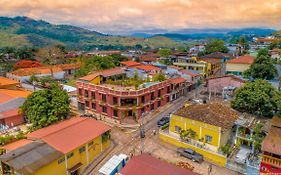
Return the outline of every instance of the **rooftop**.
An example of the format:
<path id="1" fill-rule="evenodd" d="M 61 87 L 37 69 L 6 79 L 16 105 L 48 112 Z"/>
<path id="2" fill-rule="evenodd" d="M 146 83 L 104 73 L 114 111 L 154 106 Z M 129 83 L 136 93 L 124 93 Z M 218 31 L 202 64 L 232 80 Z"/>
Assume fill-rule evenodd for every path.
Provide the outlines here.
<path id="1" fill-rule="evenodd" d="M 12 151 L 16 149 L 26 145 L 33 142 L 34 141 L 26 139 L 23 139 L 19 140 L 15 142 L 13 142 L 9 144 L 2 147 L 4 149 L 8 151 Z"/>
<path id="2" fill-rule="evenodd" d="M 16 172 L 23 174 L 32 174 L 42 167 L 52 162 L 62 156 L 63 156 L 63 154 L 47 144 L 40 142 L 32 142 L 30 143 L 25 145 L 19 148 L 9 152 L 0 156 L 0 160 L 8 164 L 14 168 Z"/>
<path id="3" fill-rule="evenodd" d="M 182 168 L 176 166 L 160 160 L 150 155 L 146 154 L 140 154 L 142 155 L 135 156 L 131 159 L 128 162 L 125 166 L 121 171 L 120 173 L 123 175 L 198 175 L 198 174 L 189 170 Z"/>
<path id="4" fill-rule="evenodd" d="M 181 83 L 186 82 L 186 79 L 185 79 L 181 77 L 177 77 L 179 78 L 174 78 L 170 79 L 171 83 L 176 84 L 177 84 Z"/>
<path id="5" fill-rule="evenodd" d="M 215 52 L 210 54 L 200 57 L 204 59 L 205 58 L 215 58 L 219 59 L 228 58 L 232 58 L 233 56 L 232 55 L 220 52 Z"/>
<path id="6" fill-rule="evenodd" d="M 121 64 L 127 66 L 127 67 L 131 67 L 141 65 L 141 63 L 133 61 L 124 61 L 122 62 L 121 63 Z"/>
<path id="7" fill-rule="evenodd" d="M 237 76 L 233 75 L 224 75 L 222 76 L 214 76 L 206 78 L 206 81 L 208 81 L 216 79 L 221 79 L 230 77 L 232 80 L 238 81 L 244 83 L 247 81 Z"/>
<path id="8" fill-rule="evenodd" d="M 96 72 L 93 73 L 83 77 L 79 78 L 81 80 L 90 81 L 97 77 L 98 76 L 102 76 L 106 77 L 120 74 L 124 74 L 125 73 L 125 69 L 120 67 L 118 67 L 116 68 L 108 69 Z"/>
<path id="9" fill-rule="evenodd" d="M 281 155 L 281 139 L 280 132 L 281 134 L 280 121 L 281 121 L 280 117 L 273 117 L 272 121 L 272 125 L 271 126 L 268 134 L 265 138 L 262 144 L 262 151 L 264 151 L 278 155 Z M 277 122 L 279 123 L 276 123 Z"/>
<path id="10" fill-rule="evenodd" d="M 211 103 L 203 104 L 197 104 L 191 105 L 187 107 L 183 107 L 173 114 L 183 117 L 188 118 L 190 118 L 189 119 L 201 122 L 216 126 L 222 128 L 222 131 L 226 131 L 234 126 L 235 122 L 239 117 L 239 116 L 238 112 L 237 112 L 221 102 L 209 102 Z"/>
<path id="11" fill-rule="evenodd" d="M 10 72 L 12 74 L 18 76 L 28 76 L 42 74 L 51 74 L 52 72 L 56 73 L 54 72 L 59 72 L 63 71 L 62 68 L 61 68 L 57 66 L 47 66 L 43 67 L 27 68 L 18 69 L 14 71 Z"/>
<path id="12" fill-rule="evenodd" d="M 192 77 L 200 76 L 200 73 L 196 71 L 192 70 L 180 70 L 181 73 L 184 74 L 190 75 Z"/>
<path id="13" fill-rule="evenodd" d="M 13 86 L 18 85 L 19 85 L 19 82 L 13 80 L 3 77 L 0 76 L 0 88 L 6 88 L 4 87 L 15 85 Z"/>
<path id="14" fill-rule="evenodd" d="M 88 142 L 106 132 L 110 130 L 110 127 L 94 119 L 90 118 L 73 117 L 73 118 L 63 121 L 45 128 L 43 128 L 28 134 L 27 137 L 29 139 L 37 139 L 42 140 L 46 143 L 53 147 L 57 150 L 65 154 Z"/>
<path id="15" fill-rule="evenodd" d="M 138 69 L 146 71 L 151 71 L 155 70 L 156 71 L 160 71 L 161 69 L 155 66 L 151 65 L 138 65 L 140 66 L 135 66 L 136 69 Z"/>
<path id="16" fill-rule="evenodd" d="M 253 63 L 255 58 L 254 56 L 247 55 L 245 56 L 240 56 L 233 59 L 227 61 L 227 63 L 242 64 L 251 64 Z"/>
<path id="17" fill-rule="evenodd" d="M 20 90 L 14 90 L 4 89 L 0 89 L 0 104 L 16 98 L 27 98 L 31 93 L 30 91 Z"/>
<path id="18" fill-rule="evenodd" d="M 17 108 L 13 109 L 7 110 L 3 112 L 0 112 L 0 119 L 8 118 L 11 117 L 19 115 L 19 108 Z"/>

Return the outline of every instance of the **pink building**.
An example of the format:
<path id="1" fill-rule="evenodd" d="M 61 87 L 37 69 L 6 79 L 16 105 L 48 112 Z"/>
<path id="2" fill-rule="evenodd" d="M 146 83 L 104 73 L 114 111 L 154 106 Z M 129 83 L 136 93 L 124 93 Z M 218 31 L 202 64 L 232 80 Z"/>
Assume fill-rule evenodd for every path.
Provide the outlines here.
<path id="1" fill-rule="evenodd" d="M 245 80 L 240 79 L 240 78 L 233 75 L 224 75 L 226 76 L 214 77 L 213 77 L 206 79 L 206 84 L 208 91 L 208 92 L 215 93 L 222 93 L 224 87 L 232 87 L 237 88 L 243 86 L 245 82 Z"/>

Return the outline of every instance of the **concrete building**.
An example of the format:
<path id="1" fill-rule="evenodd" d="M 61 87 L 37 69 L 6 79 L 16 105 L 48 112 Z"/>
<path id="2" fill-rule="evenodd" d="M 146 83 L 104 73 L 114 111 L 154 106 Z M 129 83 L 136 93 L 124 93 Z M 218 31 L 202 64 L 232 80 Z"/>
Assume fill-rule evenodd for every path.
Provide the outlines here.
<path id="1" fill-rule="evenodd" d="M 250 66 L 254 61 L 255 57 L 247 55 L 245 56 L 243 56 L 237 57 L 233 59 L 226 61 L 226 74 L 242 75 L 243 72 L 250 68 Z"/>
<path id="2" fill-rule="evenodd" d="M 110 127 L 94 119 L 88 118 L 73 117 L 73 118 L 63 121 L 45 128 L 43 128 L 28 134 L 26 139 L 20 140 L 5 146 L 6 153 L 0 156 L 2 174 L 32 175 L 79 175 L 85 168 L 88 165 L 105 150 L 110 146 Z"/>
<path id="3" fill-rule="evenodd" d="M 172 91 L 175 91 L 176 95 L 178 92 L 182 95 L 187 93 L 188 85 L 185 81 L 173 81 L 173 79 L 169 79 L 161 82 L 148 80 L 140 78 L 141 84 L 137 84 L 136 80 L 133 84 L 124 84 L 133 81 L 131 77 L 128 74 L 128 69 L 124 67 L 119 67 L 94 73 L 81 78 L 77 81 L 78 97 L 78 108 L 82 111 L 95 114 L 102 118 L 111 119 L 121 123 L 126 118 L 130 118 L 136 120 L 140 118 L 143 113 L 152 111 L 166 104 L 170 101 Z M 138 66 L 133 69 L 141 69 L 147 73 L 147 74 L 155 71 L 159 71 L 159 67 L 154 71 L 154 66 L 147 65 L 142 67 Z M 148 69 L 143 69 L 147 67 Z"/>

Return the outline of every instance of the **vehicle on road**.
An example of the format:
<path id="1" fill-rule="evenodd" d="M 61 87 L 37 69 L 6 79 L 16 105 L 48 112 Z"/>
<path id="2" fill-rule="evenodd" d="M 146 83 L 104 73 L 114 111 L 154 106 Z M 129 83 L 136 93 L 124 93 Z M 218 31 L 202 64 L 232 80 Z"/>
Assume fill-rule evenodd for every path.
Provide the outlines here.
<path id="1" fill-rule="evenodd" d="M 179 148 L 177 149 L 177 153 L 181 156 L 185 157 L 195 162 L 201 163 L 203 160 L 203 156 L 200 154 L 191 149 Z"/>
<path id="2" fill-rule="evenodd" d="M 163 126 L 168 123 L 170 122 L 170 118 L 168 117 L 165 117 L 161 118 L 159 121 L 158 119 L 157 126 L 159 127 Z"/>

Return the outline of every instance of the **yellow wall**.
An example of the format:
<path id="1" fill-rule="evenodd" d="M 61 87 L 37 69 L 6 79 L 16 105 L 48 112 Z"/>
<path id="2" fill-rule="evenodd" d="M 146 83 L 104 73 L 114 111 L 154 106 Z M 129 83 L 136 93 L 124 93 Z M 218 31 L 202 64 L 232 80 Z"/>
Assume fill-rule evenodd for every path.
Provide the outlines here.
<path id="1" fill-rule="evenodd" d="M 74 150 L 66 154 L 67 155 L 71 153 L 74 155 L 67 160 L 67 165 L 68 169 L 71 168 L 80 162 L 84 165 L 79 169 L 79 173 L 88 165 L 87 161 L 87 157 L 86 153 L 88 144 L 93 141 L 93 145 L 88 147 L 88 151 L 89 163 L 95 159 L 102 151 L 109 147 L 110 143 L 110 140 L 106 141 L 107 142 L 102 143 L 102 137 L 100 136 L 87 143 L 82 145 Z M 66 163 L 64 160 L 62 163 L 58 164 L 58 160 L 66 156 L 64 155 L 55 161 L 45 166 L 40 169 L 35 173 L 32 175 L 66 175 Z M 85 146 L 85 151 L 81 153 L 79 152 L 79 148 L 83 147 L 81 146 Z"/>
<path id="2" fill-rule="evenodd" d="M 99 85 L 101 82 L 101 78 L 102 77 L 98 76 L 92 80 L 91 83 L 97 85 Z"/>
<path id="3" fill-rule="evenodd" d="M 226 71 L 233 72 L 243 72 L 249 68 L 250 66 L 250 64 L 240 64 L 226 63 Z"/>
<path id="4" fill-rule="evenodd" d="M 189 148 L 194 150 L 198 153 L 202 154 L 204 159 L 204 160 L 209 161 L 217 165 L 225 167 L 227 162 L 227 157 L 223 155 L 219 154 L 209 151 L 205 150 L 189 144 L 181 142 L 181 141 L 173 137 L 166 135 L 162 133 L 159 134 L 160 139 L 164 141 L 165 142 L 172 144 L 179 147 L 185 148 Z"/>
<path id="5" fill-rule="evenodd" d="M 176 127 L 177 126 L 184 130 L 192 129 L 192 130 L 196 132 L 197 135 L 195 139 L 197 140 L 201 138 L 204 138 L 205 141 L 205 136 L 207 135 L 212 137 L 212 141 L 209 143 L 208 144 L 218 147 L 220 146 L 219 139 L 221 137 L 220 133 L 220 127 L 215 126 L 200 122 L 183 117 L 182 117 L 172 114 L 172 115 L 169 128 L 170 132 L 176 133 L 175 129 Z"/>

